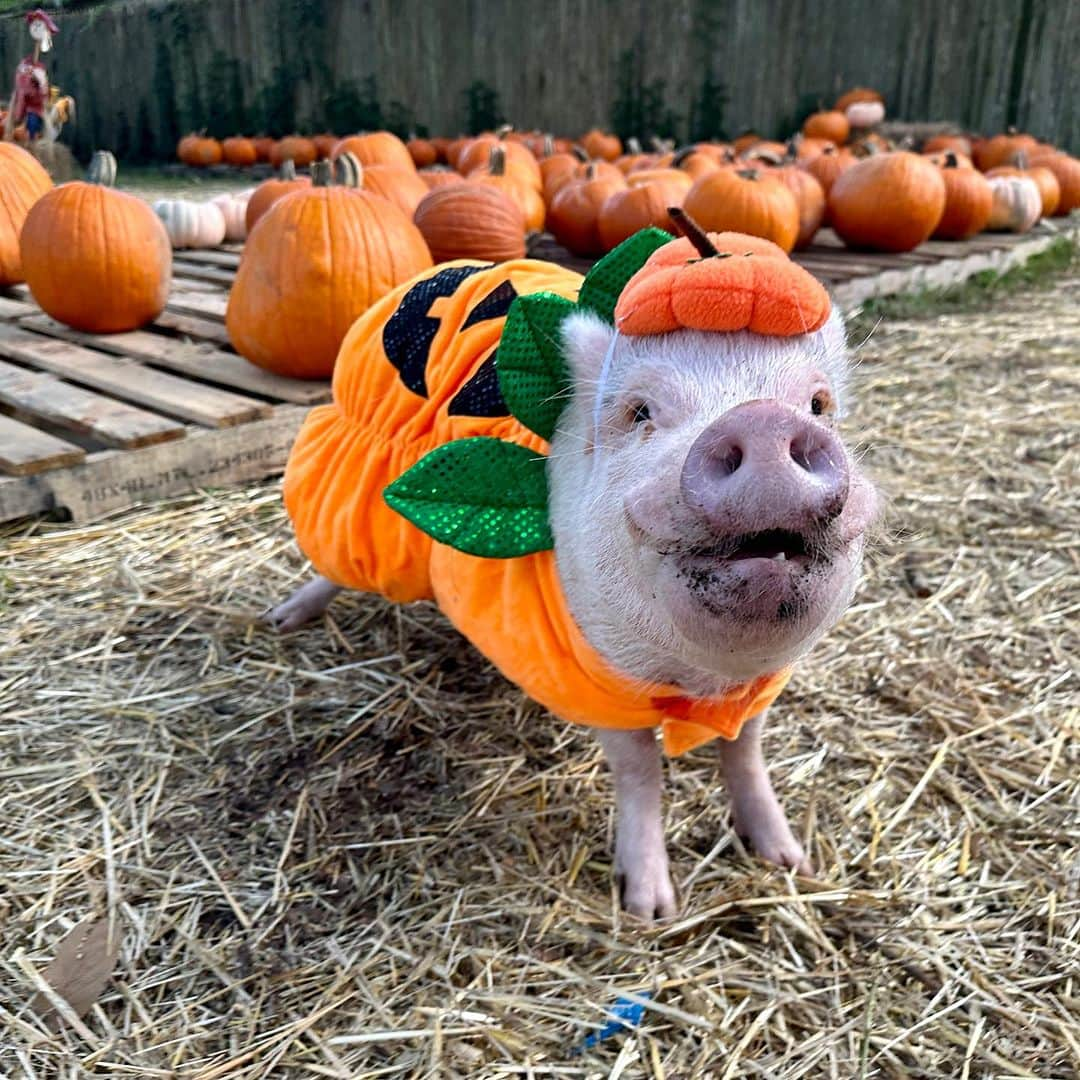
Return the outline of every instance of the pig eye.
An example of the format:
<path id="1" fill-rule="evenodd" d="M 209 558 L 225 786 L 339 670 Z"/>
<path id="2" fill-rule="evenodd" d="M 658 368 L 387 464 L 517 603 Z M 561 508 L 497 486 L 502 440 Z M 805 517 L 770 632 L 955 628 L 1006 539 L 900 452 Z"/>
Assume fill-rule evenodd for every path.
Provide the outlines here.
<path id="1" fill-rule="evenodd" d="M 635 425 L 651 420 L 650 408 L 646 402 L 639 402 L 631 409 L 631 422 Z"/>
<path id="2" fill-rule="evenodd" d="M 833 405 L 831 397 L 826 391 L 819 391 L 811 398 L 811 411 L 813 415 L 819 416 L 831 413 L 833 410 Z"/>

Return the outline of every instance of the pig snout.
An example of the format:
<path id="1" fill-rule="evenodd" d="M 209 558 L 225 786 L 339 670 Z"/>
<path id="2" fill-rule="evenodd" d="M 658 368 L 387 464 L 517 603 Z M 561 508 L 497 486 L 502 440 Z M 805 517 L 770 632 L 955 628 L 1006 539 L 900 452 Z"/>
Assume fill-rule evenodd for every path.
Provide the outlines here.
<path id="1" fill-rule="evenodd" d="M 691 446 L 681 471 L 680 488 L 685 503 L 703 517 L 713 533 L 726 534 L 773 528 L 796 530 L 821 529 L 840 515 L 848 499 L 850 479 L 846 455 L 837 437 L 821 423 L 774 400 L 757 400 L 734 407 L 708 426 Z"/>

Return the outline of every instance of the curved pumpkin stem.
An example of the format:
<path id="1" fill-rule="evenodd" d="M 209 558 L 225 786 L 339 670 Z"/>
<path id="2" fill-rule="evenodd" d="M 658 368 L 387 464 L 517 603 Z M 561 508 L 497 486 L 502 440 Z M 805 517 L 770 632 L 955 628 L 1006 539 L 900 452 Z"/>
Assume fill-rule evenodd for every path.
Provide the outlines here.
<path id="1" fill-rule="evenodd" d="M 577 144 L 574 144 L 571 149 L 571 153 L 583 163 L 590 161 L 587 151 L 581 146 Z"/>
<path id="2" fill-rule="evenodd" d="M 1017 150 L 1012 156 L 1012 163 L 1014 167 L 1022 171 L 1026 171 L 1029 167 L 1028 154 L 1023 150 Z"/>
<path id="3" fill-rule="evenodd" d="M 795 162 L 798 158 L 798 152 L 804 137 L 801 132 L 798 132 L 787 140 L 784 161 L 789 162 Z"/>
<path id="4" fill-rule="evenodd" d="M 504 176 L 506 167 L 506 157 L 505 150 L 500 145 L 496 145 L 491 148 L 489 155 L 489 174 L 493 176 Z"/>
<path id="5" fill-rule="evenodd" d="M 117 171 L 117 163 L 114 155 L 108 151 L 96 151 L 93 155 L 87 173 L 87 181 L 107 187 L 113 187 L 116 181 Z"/>
<path id="6" fill-rule="evenodd" d="M 311 167 L 311 179 L 313 187 L 330 187 L 333 181 L 333 169 L 328 161 L 316 161 Z"/>
<path id="7" fill-rule="evenodd" d="M 636 136 L 630 136 L 626 142 L 626 148 L 628 153 L 635 155 L 640 155 L 642 151 L 641 143 Z"/>
<path id="8" fill-rule="evenodd" d="M 542 157 L 545 158 L 551 157 L 555 152 L 554 137 L 550 134 L 545 134 L 543 138 L 542 153 Z"/>
<path id="9" fill-rule="evenodd" d="M 683 147 L 676 151 L 671 163 L 671 168 L 679 168 L 688 157 L 696 151 L 696 147 L 692 144 Z"/>
<path id="10" fill-rule="evenodd" d="M 287 158 L 282 163 L 279 170 L 280 179 L 286 181 L 295 180 L 297 175 L 293 159 Z"/>
<path id="11" fill-rule="evenodd" d="M 667 212 L 678 233 L 689 239 L 695 248 L 703 258 L 716 257 L 719 253 L 708 237 L 704 230 L 680 207 L 669 207 Z"/>
<path id="12" fill-rule="evenodd" d="M 357 189 L 363 187 L 363 167 L 356 155 L 350 152 L 345 152 L 340 155 L 334 163 L 333 170 L 334 180 L 341 186 Z"/>

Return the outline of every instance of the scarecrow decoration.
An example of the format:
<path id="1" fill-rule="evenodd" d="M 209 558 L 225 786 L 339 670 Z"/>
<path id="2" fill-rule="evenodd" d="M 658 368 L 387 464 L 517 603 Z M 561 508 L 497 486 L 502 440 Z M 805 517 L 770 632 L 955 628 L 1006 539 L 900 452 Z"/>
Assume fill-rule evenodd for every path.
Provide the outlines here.
<path id="1" fill-rule="evenodd" d="M 30 35 L 34 42 L 34 52 L 20 61 L 16 69 L 14 89 L 4 122 L 4 138 L 34 143 L 40 140 L 54 142 L 64 122 L 72 117 L 74 110 L 74 100 L 69 97 L 60 97 L 58 89 L 50 88 L 47 71 L 40 55 L 52 49 L 52 35 L 58 32 L 58 27 L 52 18 L 42 9 L 36 9 L 26 15 Z"/>

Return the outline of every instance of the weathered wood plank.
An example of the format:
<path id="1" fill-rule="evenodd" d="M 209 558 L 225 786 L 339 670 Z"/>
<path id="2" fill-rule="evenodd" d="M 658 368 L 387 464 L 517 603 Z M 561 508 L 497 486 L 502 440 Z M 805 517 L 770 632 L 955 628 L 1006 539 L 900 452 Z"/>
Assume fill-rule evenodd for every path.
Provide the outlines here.
<path id="1" fill-rule="evenodd" d="M 203 266 L 198 263 L 174 257 L 173 264 L 173 275 L 177 278 L 185 278 L 196 281 L 213 283 L 230 286 L 235 278 L 235 272 L 209 266 Z"/>
<path id="2" fill-rule="evenodd" d="M 0 296 L 0 319 L 12 319 L 36 313 L 41 310 L 30 300 L 16 299 Z"/>
<path id="3" fill-rule="evenodd" d="M 234 252 L 226 251 L 219 249 L 192 249 L 181 252 L 183 261 L 199 265 L 228 269 L 235 271 L 239 265 L 241 254 Z"/>
<path id="4" fill-rule="evenodd" d="M 78 463 L 85 458 L 85 451 L 79 447 L 38 429 L 22 423 L 6 415 L 0 414 L 0 471 L 9 475 L 24 476 Z"/>
<path id="5" fill-rule="evenodd" d="M 120 448 L 135 448 L 183 437 L 186 429 L 181 423 L 60 381 L 51 374 L 33 371 L 0 361 L 0 402 L 12 410 L 16 418 L 31 423 L 38 421 L 96 439 L 99 443 Z"/>
<path id="6" fill-rule="evenodd" d="M 154 326 L 195 339 L 225 345 L 230 345 L 229 336 L 223 324 L 218 320 L 183 314 L 167 308 L 155 321 Z"/>
<path id="7" fill-rule="evenodd" d="M 0 479 L 0 521 L 66 509 L 77 523 L 93 520 L 117 510 L 190 491 L 264 478 L 281 472 L 307 410 L 299 406 L 287 405 L 277 407 L 269 418 L 236 427 L 216 430 L 193 429 L 185 439 L 130 451 L 110 450 L 88 455 L 82 464 L 16 479 Z"/>
<path id="8" fill-rule="evenodd" d="M 166 309 L 182 315 L 189 315 L 224 320 L 228 302 L 228 294 L 220 291 L 209 292 L 201 291 L 194 291 L 171 296 Z"/>
<path id="9" fill-rule="evenodd" d="M 269 415 L 272 407 L 249 398 L 150 369 L 138 362 L 108 355 L 67 341 L 31 332 L 23 327 L 52 321 L 38 316 L 38 322 L 26 320 L 19 326 L 0 324 L 0 354 L 134 403 L 163 413 L 210 427 L 221 427 L 240 424 Z"/>
<path id="10" fill-rule="evenodd" d="M 213 383 L 259 395 L 275 401 L 311 405 L 330 400 L 330 384 L 326 381 L 303 381 L 283 377 L 257 367 L 238 355 L 203 346 L 181 342 L 165 336 L 144 331 L 136 331 L 100 336 L 81 333 L 41 316 L 24 320 L 20 323 L 44 334 L 98 350 L 148 363 Z"/>

